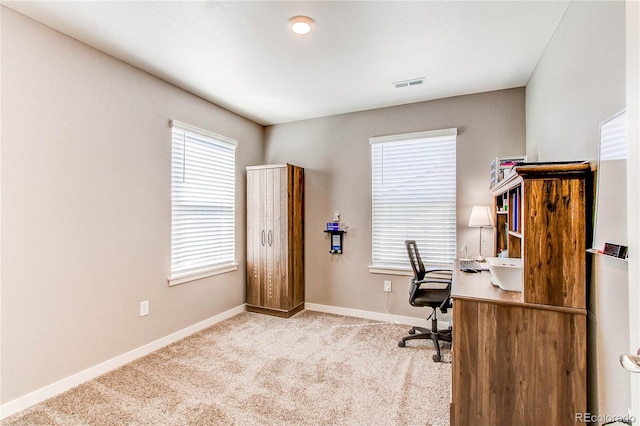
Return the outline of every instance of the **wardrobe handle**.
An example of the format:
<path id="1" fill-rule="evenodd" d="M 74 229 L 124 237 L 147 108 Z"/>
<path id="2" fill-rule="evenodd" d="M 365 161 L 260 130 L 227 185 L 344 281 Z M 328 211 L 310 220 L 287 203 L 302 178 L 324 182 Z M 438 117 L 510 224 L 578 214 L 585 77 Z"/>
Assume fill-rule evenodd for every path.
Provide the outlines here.
<path id="1" fill-rule="evenodd" d="M 272 231 L 270 230 L 268 234 L 268 242 L 269 246 L 272 246 L 272 239 L 273 241 L 272 235 Z"/>
<path id="2" fill-rule="evenodd" d="M 262 230 L 261 235 L 261 245 L 264 246 L 265 244 L 265 232 L 266 231 Z"/>

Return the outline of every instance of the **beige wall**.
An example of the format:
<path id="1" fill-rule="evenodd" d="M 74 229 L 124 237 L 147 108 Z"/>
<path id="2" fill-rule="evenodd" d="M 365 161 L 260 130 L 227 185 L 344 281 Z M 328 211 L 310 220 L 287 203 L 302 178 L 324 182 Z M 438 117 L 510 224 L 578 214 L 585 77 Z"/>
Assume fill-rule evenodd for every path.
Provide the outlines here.
<path id="1" fill-rule="evenodd" d="M 547 47 L 526 87 L 527 128 L 526 133 L 527 155 L 541 161 L 596 160 L 599 140 L 599 124 L 607 118 L 622 110 L 625 106 L 625 9 L 623 1 L 575 1 L 570 4 L 564 17 Z"/>
<path id="2" fill-rule="evenodd" d="M 262 162 L 264 128 L 99 52 L 1 6 L 2 12 L 1 197 L 2 291 L 1 320 L 2 404 L 8 401 L 244 303 L 245 297 L 245 195 L 244 166 Z M 169 288 L 166 280 L 169 274 L 170 232 L 170 119 L 177 119 L 238 140 L 237 169 L 236 257 L 241 266 L 238 271 Z M 150 316 L 139 318 L 139 301 L 150 300 Z"/>
<path id="3" fill-rule="evenodd" d="M 527 122 L 527 154 L 545 161 L 572 160 L 597 160 L 601 122 L 625 108 L 626 96 L 625 71 L 625 2 L 591 2 L 573 1 L 547 48 L 526 88 Z M 629 374 L 619 367 L 618 356 L 629 349 L 627 263 L 594 255 L 594 271 L 591 291 L 590 340 L 590 412 L 613 415 L 626 415 L 630 404 Z M 635 192 L 633 198 L 637 198 L 637 189 L 628 184 L 629 189 Z"/>
<path id="4" fill-rule="evenodd" d="M 371 164 L 369 137 L 458 127 L 457 150 L 458 247 L 464 242 L 469 243 L 469 254 L 478 254 L 478 230 L 466 228 L 473 204 L 490 204 L 489 185 L 489 167 L 492 159 L 498 156 L 524 153 L 524 88 L 518 88 L 335 116 L 272 126 L 266 130 L 266 163 L 288 162 L 305 167 L 306 194 L 305 243 L 306 269 L 306 298 L 307 302 L 382 313 L 387 309 L 390 314 L 424 318 L 429 310 L 411 307 L 408 303 L 409 277 L 373 274 L 368 271 L 371 260 Z M 323 232 L 326 222 L 331 220 L 335 211 L 349 227 L 344 239 L 344 255 L 329 255 L 329 239 Z M 484 244 L 486 256 L 493 247 L 491 232 L 487 230 Z M 387 296 L 383 290 L 383 280 L 393 281 L 393 291 Z"/>

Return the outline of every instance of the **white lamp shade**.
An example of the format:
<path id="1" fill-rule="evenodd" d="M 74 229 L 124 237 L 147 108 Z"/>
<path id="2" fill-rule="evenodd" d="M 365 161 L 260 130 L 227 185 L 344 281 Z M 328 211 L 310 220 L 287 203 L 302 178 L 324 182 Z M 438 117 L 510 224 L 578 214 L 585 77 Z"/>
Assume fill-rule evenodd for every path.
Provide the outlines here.
<path id="1" fill-rule="evenodd" d="M 472 210 L 468 225 L 470 227 L 477 227 L 494 226 L 493 216 L 489 206 L 474 206 Z"/>

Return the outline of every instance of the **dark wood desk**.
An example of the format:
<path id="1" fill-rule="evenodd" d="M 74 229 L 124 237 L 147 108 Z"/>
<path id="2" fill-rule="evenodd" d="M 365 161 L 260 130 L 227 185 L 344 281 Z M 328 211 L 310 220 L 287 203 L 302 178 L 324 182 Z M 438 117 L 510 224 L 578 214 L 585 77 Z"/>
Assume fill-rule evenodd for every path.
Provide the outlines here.
<path id="1" fill-rule="evenodd" d="M 460 300 L 483 301 L 504 305 L 523 306 L 532 309 L 539 309 L 586 315 L 586 310 L 582 309 L 539 304 L 525 303 L 523 293 L 521 292 L 505 291 L 496 286 L 491 283 L 491 274 L 487 271 L 483 271 L 479 273 L 466 273 L 458 270 L 454 275 L 452 291 L 452 298 Z"/>
<path id="2" fill-rule="evenodd" d="M 522 293 L 504 291 L 491 284 L 490 273 L 486 271 L 476 274 L 457 271 L 454 275 L 452 294 L 454 300 L 453 317 L 453 367 L 451 425 L 567 425 L 582 424 L 576 420 L 576 413 L 587 412 L 586 310 L 538 304 L 524 303 Z"/>
<path id="3" fill-rule="evenodd" d="M 510 304 L 523 304 L 523 294 L 519 292 L 504 291 L 491 283 L 491 276 L 489 271 L 484 271 L 477 273 L 467 273 L 457 270 L 454 275 L 452 291 L 452 295 L 455 299 L 484 300 L 490 301 L 495 303 Z"/>

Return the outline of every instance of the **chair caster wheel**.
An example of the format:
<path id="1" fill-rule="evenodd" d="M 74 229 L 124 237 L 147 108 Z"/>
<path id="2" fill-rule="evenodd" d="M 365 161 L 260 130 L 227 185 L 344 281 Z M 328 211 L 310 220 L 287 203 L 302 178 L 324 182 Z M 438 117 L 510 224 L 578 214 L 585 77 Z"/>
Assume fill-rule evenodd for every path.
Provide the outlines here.
<path id="1" fill-rule="evenodd" d="M 401 341 L 398 342 L 398 346 L 401 347 L 405 347 L 405 342 L 401 340 Z"/>
<path id="2" fill-rule="evenodd" d="M 411 335 L 415 334 L 416 331 L 415 328 L 411 328 L 408 332 L 408 334 L 413 334 Z"/>
<path id="3" fill-rule="evenodd" d="M 441 361 L 441 357 L 437 355 L 434 355 L 432 358 L 434 362 L 439 362 Z"/>

